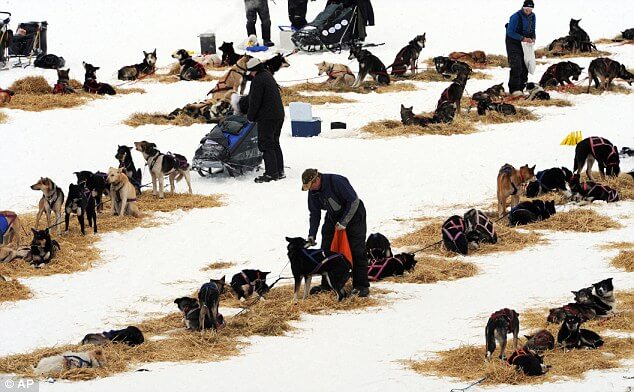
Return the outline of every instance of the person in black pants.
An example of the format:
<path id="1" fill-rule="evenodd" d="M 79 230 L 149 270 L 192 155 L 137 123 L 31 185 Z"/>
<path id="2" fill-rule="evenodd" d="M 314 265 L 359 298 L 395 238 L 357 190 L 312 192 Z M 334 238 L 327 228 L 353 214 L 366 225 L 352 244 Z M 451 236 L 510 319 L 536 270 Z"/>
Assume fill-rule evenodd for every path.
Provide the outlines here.
<path id="1" fill-rule="evenodd" d="M 510 66 L 509 91 L 513 96 L 523 95 L 523 91 L 528 80 L 528 69 L 524 61 L 524 55 L 522 46 L 522 42 L 535 43 L 535 32 L 536 16 L 532 11 L 534 7 L 533 0 L 524 1 L 522 9 L 513 14 L 510 18 L 509 22 L 506 26 L 506 47 L 509 65 Z"/>
<path id="2" fill-rule="evenodd" d="M 265 169 L 264 174 L 254 179 L 256 183 L 268 182 L 285 178 L 283 156 L 279 141 L 285 114 L 280 89 L 272 75 L 257 58 L 251 58 L 247 63 L 248 78 L 252 78 L 249 94 L 249 100 L 247 116 L 248 121 L 257 122 L 258 132 L 258 148 L 263 154 Z"/>
<path id="3" fill-rule="evenodd" d="M 288 0 L 288 9 L 289 19 L 294 30 L 298 30 L 305 26 L 307 23 L 306 17 L 308 0 Z M 316 1 L 312 0 L 310 1 Z"/>
<path id="4" fill-rule="evenodd" d="M 268 0 L 245 0 L 245 4 L 247 23 L 246 22 L 247 36 L 256 35 L 256 29 L 255 25 L 257 20 L 257 16 L 259 15 L 261 23 L 262 37 L 264 45 L 269 46 L 275 46 L 271 40 L 271 23 L 268 5 Z"/>
<path id="5" fill-rule="evenodd" d="M 317 169 L 306 169 L 302 175 L 302 191 L 308 191 L 308 206 L 310 214 L 310 224 L 307 247 L 317 245 L 315 240 L 321 219 L 321 210 L 327 211 L 321 231 L 322 237 L 321 249 L 330 250 L 335 231 L 345 230 L 347 235 L 353 260 L 352 274 L 353 286 L 352 294 L 361 297 L 367 297 L 369 294 L 368 263 L 365 244 L 367 228 L 366 219 L 366 211 L 363 203 L 359 198 L 346 177 L 335 174 L 320 174 Z M 331 289 L 323 277 L 321 285 L 311 288 L 311 294 Z"/>

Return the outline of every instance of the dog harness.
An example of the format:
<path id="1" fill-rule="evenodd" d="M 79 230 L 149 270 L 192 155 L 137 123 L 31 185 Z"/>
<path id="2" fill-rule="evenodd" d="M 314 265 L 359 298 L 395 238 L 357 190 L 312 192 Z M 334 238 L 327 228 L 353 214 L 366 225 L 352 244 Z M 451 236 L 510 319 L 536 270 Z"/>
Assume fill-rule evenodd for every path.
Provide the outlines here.
<path id="1" fill-rule="evenodd" d="M 203 64 L 197 61 L 195 61 L 195 65 L 192 67 L 194 68 L 198 71 L 202 78 L 203 77 L 206 75 L 206 70 Z"/>
<path id="2" fill-rule="evenodd" d="M 522 357 L 531 356 L 533 355 L 523 347 L 519 348 L 512 353 L 507 360 L 508 364 L 511 365 L 517 365 L 515 362 Z"/>
<path id="3" fill-rule="evenodd" d="M 385 268 L 390 262 L 394 261 L 402 265 L 403 265 L 403 261 L 396 257 L 386 257 L 381 259 L 373 259 L 368 269 L 368 278 L 372 281 L 378 281 L 380 278 L 382 273 Z"/>
<path id="4" fill-rule="evenodd" d="M 89 92 L 90 93 L 98 93 L 99 88 L 104 84 L 98 82 L 94 79 L 86 79 L 83 86 L 85 91 Z"/>
<path id="5" fill-rule="evenodd" d="M 582 186 L 583 191 L 585 196 L 590 196 L 596 189 L 600 189 L 600 191 L 607 195 L 606 203 L 607 202 L 609 203 L 619 201 L 619 195 L 618 191 L 602 184 L 591 182 L 586 181 Z"/>
<path id="6" fill-rule="evenodd" d="M 608 146 L 611 150 L 605 160 L 605 166 L 614 166 L 619 165 L 619 158 L 618 153 L 616 148 L 613 144 L 601 137 L 590 137 L 590 145 L 593 156 L 598 159 L 595 148 L 603 146 Z M 609 163 L 611 155 L 616 155 L 617 158 L 615 162 Z"/>
<path id="7" fill-rule="evenodd" d="M 443 224 L 442 231 L 451 241 L 455 244 L 458 238 L 465 235 L 465 224 L 464 219 L 460 217 L 455 217 L 458 219 L 449 220 Z M 454 231 L 454 233 L 451 232 Z"/>
<path id="8" fill-rule="evenodd" d="M 2 245 L 4 236 L 8 231 L 17 217 L 17 215 L 13 214 L 9 214 L 5 213 L 5 214 L 0 215 L 0 245 L 1 243 Z"/>
<path id="9" fill-rule="evenodd" d="M 327 76 L 331 79 L 335 79 L 338 75 L 339 74 L 345 74 L 355 76 L 354 73 L 353 73 L 347 69 L 344 71 L 334 71 L 335 64 L 334 66 L 334 63 L 326 73 Z"/>
<path id="10" fill-rule="evenodd" d="M 238 87 L 236 86 L 228 86 L 227 82 L 232 72 L 237 73 L 243 77 L 245 77 L 247 69 L 240 67 L 237 63 L 233 65 L 243 72 L 236 71 L 233 67 L 228 71 L 223 79 L 218 81 L 215 87 L 211 89 L 207 95 L 225 91 L 234 90 Z"/>
<path id="11" fill-rule="evenodd" d="M 479 232 L 484 231 L 489 237 L 492 241 L 496 237 L 496 233 L 493 224 L 489 218 L 482 212 L 476 209 L 476 219 L 474 228 L 468 231 L 477 231 Z"/>
<path id="12" fill-rule="evenodd" d="M 554 338 L 552 334 L 545 330 L 542 330 L 533 336 L 533 341 L 535 342 L 536 346 L 549 348 L 554 347 Z"/>
<path id="13" fill-rule="evenodd" d="M 243 278 L 249 286 L 248 292 L 248 296 L 252 295 L 255 289 L 255 285 L 257 281 L 263 281 L 263 280 L 259 271 L 256 271 L 256 279 L 253 281 L 251 281 L 243 270 L 243 271 L 240 272 Z"/>
<path id="14" fill-rule="evenodd" d="M 63 356 L 65 362 L 64 365 L 66 369 L 70 369 L 74 367 L 77 368 L 85 368 L 83 367 L 92 368 L 93 364 L 92 360 L 85 360 L 82 358 L 78 356 L 74 355 L 69 355 L 67 356 Z"/>
<path id="15" fill-rule="evenodd" d="M 335 253 L 327 257 L 326 254 L 323 250 L 319 249 L 312 250 L 302 249 L 302 253 L 306 256 L 313 262 L 317 265 L 315 268 L 309 275 L 315 274 L 323 265 L 329 261 L 333 260 L 342 256 L 340 253 Z M 314 257 L 319 254 L 325 258 L 319 261 Z"/>
<path id="16" fill-rule="evenodd" d="M 512 333 L 513 331 L 513 323 L 515 319 L 515 313 L 512 309 L 505 308 L 491 314 L 490 319 L 496 320 L 497 319 L 502 317 L 506 319 L 508 322 L 507 329 L 507 333 Z"/>
<path id="17" fill-rule="evenodd" d="M 121 184 L 121 185 L 118 189 L 114 189 L 115 193 L 114 195 L 117 199 L 117 202 L 119 202 L 123 199 L 119 196 L 119 192 L 121 191 L 125 184 Z M 129 198 L 128 197 L 127 202 L 135 202 L 138 200 L 135 198 Z"/>
<path id="18" fill-rule="evenodd" d="M 52 91 L 53 94 L 64 94 L 68 92 L 72 89 L 67 83 L 61 83 L 59 82 L 55 84 Z"/>
<path id="19" fill-rule="evenodd" d="M 515 169 L 512 165 L 508 164 L 504 164 L 500 170 L 498 175 L 503 173 L 508 175 L 512 188 L 513 186 L 513 191 L 510 195 L 516 195 L 518 191 L 518 189 L 511 179 L 512 174 Z M 524 183 L 523 176 L 521 175 L 521 171 L 518 171 L 518 176 L 520 177 L 520 181 Z"/>

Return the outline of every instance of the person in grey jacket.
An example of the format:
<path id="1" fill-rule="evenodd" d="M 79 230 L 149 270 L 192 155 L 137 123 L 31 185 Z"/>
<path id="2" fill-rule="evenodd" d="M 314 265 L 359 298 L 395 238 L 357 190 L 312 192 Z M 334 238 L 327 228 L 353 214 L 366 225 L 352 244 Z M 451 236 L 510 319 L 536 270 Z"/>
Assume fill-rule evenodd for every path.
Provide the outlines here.
<path id="1" fill-rule="evenodd" d="M 316 246 L 316 236 L 321 219 L 321 210 L 327 211 L 321 231 L 322 239 L 321 249 L 330 250 L 335 231 L 346 230 L 347 235 L 352 255 L 352 267 L 353 290 L 351 294 L 366 298 L 369 294 L 368 263 L 365 246 L 367 228 L 366 219 L 366 211 L 363 203 L 359 198 L 346 177 L 335 174 L 320 174 L 317 169 L 306 169 L 302 175 L 302 191 L 308 191 L 308 207 L 310 214 L 310 225 L 308 239 L 308 246 Z M 322 279 L 321 285 L 311 289 L 311 294 L 325 290 L 330 290 L 329 284 Z"/>

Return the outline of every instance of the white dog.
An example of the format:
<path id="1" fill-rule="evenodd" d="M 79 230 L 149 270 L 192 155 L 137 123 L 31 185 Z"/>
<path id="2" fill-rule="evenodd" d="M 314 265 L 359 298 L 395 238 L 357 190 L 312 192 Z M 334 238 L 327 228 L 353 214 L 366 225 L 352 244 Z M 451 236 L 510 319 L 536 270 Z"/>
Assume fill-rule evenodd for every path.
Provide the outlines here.
<path id="1" fill-rule="evenodd" d="M 97 349 L 91 351 L 75 353 L 76 352 L 66 352 L 60 355 L 42 358 L 34 370 L 36 375 L 41 376 L 48 376 L 60 374 L 61 372 L 76 368 L 89 368 L 100 367 L 105 364 L 104 356 L 101 349 Z"/>

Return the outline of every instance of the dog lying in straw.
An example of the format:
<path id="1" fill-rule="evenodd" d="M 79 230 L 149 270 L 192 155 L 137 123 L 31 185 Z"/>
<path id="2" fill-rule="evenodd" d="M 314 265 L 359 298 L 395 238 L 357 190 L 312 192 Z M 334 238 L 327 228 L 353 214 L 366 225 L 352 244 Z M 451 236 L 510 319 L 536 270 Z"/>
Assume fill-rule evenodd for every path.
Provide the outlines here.
<path id="1" fill-rule="evenodd" d="M 12 211 L 0 211 L 0 244 L 7 245 L 11 243 L 20 244 L 20 239 L 22 228 L 21 222 L 18 215 Z"/>
<path id="2" fill-rule="evenodd" d="M 54 376 L 59 375 L 65 371 L 76 368 L 91 368 L 105 366 L 105 359 L 101 349 L 97 349 L 85 352 L 64 352 L 63 354 L 42 358 L 34 370 L 35 374 L 39 376 Z"/>
<path id="3" fill-rule="evenodd" d="M 327 75 L 328 79 L 323 83 L 330 87 L 346 86 L 351 87 L 355 81 L 355 76 L 351 69 L 346 65 L 326 62 L 327 61 L 323 61 L 316 64 L 318 71 L 318 76 Z"/>
<path id="4" fill-rule="evenodd" d="M 455 105 L 450 102 L 443 102 L 434 112 L 432 116 L 415 115 L 413 111 L 413 106 L 408 108 L 401 104 L 400 115 L 401 113 L 401 121 L 403 125 L 415 125 L 425 127 L 431 124 L 447 123 L 451 123 L 455 117 L 456 109 Z"/>

